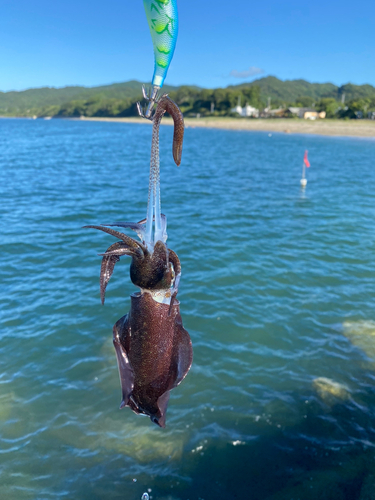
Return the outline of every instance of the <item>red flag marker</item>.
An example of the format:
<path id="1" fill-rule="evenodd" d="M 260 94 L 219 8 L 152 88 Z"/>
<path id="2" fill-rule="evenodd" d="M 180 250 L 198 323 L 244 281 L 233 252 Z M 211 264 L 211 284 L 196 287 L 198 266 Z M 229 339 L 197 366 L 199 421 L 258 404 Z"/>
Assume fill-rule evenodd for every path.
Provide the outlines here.
<path id="1" fill-rule="evenodd" d="M 307 183 L 305 172 L 306 167 L 310 167 L 310 163 L 308 159 L 308 150 L 305 150 L 302 168 L 302 177 L 300 181 L 302 189 L 303 189 L 306 187 Z"/>
<path id="2" fill-rule="evenodd" d="M 308 150 L 305 150 L 304 158 L 304 162 L 307 168 L 310 167 L 310 163 L 308 159 Z"/>

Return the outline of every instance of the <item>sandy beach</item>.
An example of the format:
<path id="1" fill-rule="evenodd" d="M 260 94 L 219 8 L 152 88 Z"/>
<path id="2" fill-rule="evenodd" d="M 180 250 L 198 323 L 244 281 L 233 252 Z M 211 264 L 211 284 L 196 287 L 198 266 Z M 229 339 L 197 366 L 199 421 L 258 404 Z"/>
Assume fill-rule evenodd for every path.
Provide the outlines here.
<path id="1" fill-rule="evenodd" d="M 259 131 L 299 134 L 309 134 L 335 136 L 360 137 L 375 137 L 375 121 L 367 120 L 320 120 L 316 121 L 293 119 L 242 119 L 224 118 L 185 118 L 185 125 L 192 128 L 196 127 L 214 128 L 236 130 Z M 127 118 L 89 118 L 85 117 L 81 120 L 92 121 L 104 121 L 130 123 L 152 124 L 150 122 L 137 117 Z M 171 118 L 165 118 L 162 123 L 169 126 L 173 123 Z"/>

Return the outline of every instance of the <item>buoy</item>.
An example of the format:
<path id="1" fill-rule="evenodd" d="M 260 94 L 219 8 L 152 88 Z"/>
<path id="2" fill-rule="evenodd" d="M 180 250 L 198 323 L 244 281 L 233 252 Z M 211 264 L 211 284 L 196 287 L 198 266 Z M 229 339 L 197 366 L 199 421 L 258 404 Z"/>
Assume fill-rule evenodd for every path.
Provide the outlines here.
<path id="1" fill-rule="evenodd" d="M 300 181 L 301 187 L 304 188 L 305 188 L 307 184 L 307 180 L 305 174 L 305 167 L 310 167 L 310 163 L 309 163 L 307 155 L 308 155 L 308 151 L 306 149 L 304 156 L 302 171 L 302 177 Z"/>

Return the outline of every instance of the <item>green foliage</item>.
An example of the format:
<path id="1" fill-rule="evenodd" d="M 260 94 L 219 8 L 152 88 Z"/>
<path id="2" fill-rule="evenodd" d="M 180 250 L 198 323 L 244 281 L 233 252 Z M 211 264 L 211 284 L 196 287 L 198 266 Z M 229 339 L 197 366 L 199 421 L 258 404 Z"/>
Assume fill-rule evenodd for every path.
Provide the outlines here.
<path id="1" fill-rule="evenodd" d="M 295 105 L 297 107 L 303 107 L 308 108 L 312 107 L 315 102 L 314 98 L 313 98 L 309 96 L 302 96 L 298 98 L 297 99 Z"/>
<path id="2" fill-rule="evenodd" d="M 260 91 L 259 87 L 255 86 L 238 90 L 230 88 L 206 89 L 200 89 L 184 86 L 174 92 L 170 92 L 170 97 L 178 104 L 183 112 L 188 116 L 195 116 L 198 112 L 203 116 L 211 115 L 218 116 L 225 116 L 230 114 L 232 108 L 236 106 L 239 101 L 243 106 L 247 103 L 255 107 L 261 106 L 260 95 Z M 213 114 L 211 111 L 212 107 L 214 110 Z"/>
<path id="3" fill-rule="evenodd" d="M 345 93 L 345 103 L 347 103 L 355 100 L 370 99 L 375 97 L 375 90 L 373 86 L 367 84 L 365 85 L 355 85 L 350 83 L 340 87 L 338 90 L 338 97 L 340 101 L 343 94 Z"/>
<path id="4" fill-rule="evenodd" d="M 82 116 L 93 117 L 108 117 L 123 116 L 126 111 L 132 104 L 130 100 L 122 100 L 114 98 L 106 98 L 100 95 L 98 95 L 86 100 L 74 100 L 64 104 L 59 108 L 57 113 L 53 116 L 60 117 L 78 117 Z"/>
<path id="5" fill-rule="evenodd" d="M 366 118 L 368 113 L 371 111 L 375 111 L 375 97 L 370 97 L 359 99 L 354 99 L 348 103 L 346 107 L 340 108 L 337 115 L 341 118 L 355 119 L 356 118 Z"/>
<path id="6" fill-rule="evenodd" d="M 375 110 L 375 88 L 370 85 L 359 85 L 348 84 L 338 87 L 329 83 L 320 84 L 307 82 L 303 80 L 283 81 L 271 76 L 249 83 L 215 89 L 204 89 L 194 86 L 186 86 L 174 87 L 166 85 L 163 88 L 180 107 L 183 113 L 187 116 L 225 116 L 234 115 L 231 111 L 239 102 L 241 106 L 248 104 L 259 109 L 264 108 L 271 97 L 271 107 L 287 106 L 310 107 L 314 104 L 318 111 L 326 111 L 327 117 L 356 118 Z M 77 117 L 81 116 L 98 117 L 133 116 L 137 115 L 136 102 L 142 99 L 140 82 L 136 81 L 127 82 L 91 88 L 83 87 L 47 88 L 31 89 L 20 92 L 0 92 L 0 116 L 36 116 Z M 345 92 L 345 104 L 340 103 Z"/>
<path id="7" fill-rule="evenodd" d="M 234 87 L 238 89 L 254 85 L 259 86 L 263 104 L 267 105 L 267 97 L 271 98 L 272 107 L 275 108 L 281 105 L 296 103 L 303 95 L 303 98 L 309 97 L 313 100 L 310 102 L 315 102 L 322 97 L 330 97 L 337 98 L 338 92 L 338 87 L 330 83 L 319 84 L 317 83 L 310 83 L 304 80 L 291 80 L 282 81 L 275 77 L 270 76 L 268 77 L 262 78 L 248 84 L 241 84 Z"/>
<path id="8" fill-rule="evenodd" d="M 142 99 L 141 82 L 133 80 L 128 82 L 114 84 L 97 87 L 83 87 L 79 86 L 59 88 L 49 88 L 49 87 L 33 89 L 17 92 L 0 92 L 0 115 L 7 116 L 31 116 L 35 114 L 42 117 L 42 110 L 50 106 L 65 106 L 66 103 L 73 101 L 87 101 L 100 95 L 104 99 L 115 99 L 128 102 Z M 164 88 L 166 92 L 173 91 L 176 87 L 166 85 Z"/>
<path id="9" fill-rule="evenodd" d="M 326 117 L 329 118 L 334 118 L 336 115 L 339 109 L 339 103 L 333 98 L 321 98 L 316 104 L 316 108 L 318 112 L 325 111 L 326 113 Z"/>

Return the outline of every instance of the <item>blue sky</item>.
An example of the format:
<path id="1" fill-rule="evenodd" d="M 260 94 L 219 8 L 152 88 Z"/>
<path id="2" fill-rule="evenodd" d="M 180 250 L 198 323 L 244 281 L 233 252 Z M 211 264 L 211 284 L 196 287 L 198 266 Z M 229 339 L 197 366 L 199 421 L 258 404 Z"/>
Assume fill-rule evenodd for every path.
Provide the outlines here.
<path id="1" fill-rule="evenodd" d="M 175 54 L 166 82 L 172 84 L 195 84 L 207 87 L 223 87 L 252 80 L 261 76 L 273 75 L 283 79 L 301 78 L 316 82 L 332 82 L 339 85 L 349 82 L 359 84 L 368 83 L 375 85 L 374 55 L 375 51 L 375 3 L 371 0 L 344 1 L 330 0 L 313 0 L 309 2 L 290 0 L 272 0 L 257 2 L 246 0 L 179 0 L 180 30 Z M 45 0 L 0 0 L 0 90 L 4 91 L 46 86 L 84 85 L 91 86 L 135 79 L 150 81 L 153 71 L 153 52 L 142 0 L 90 0 L 69 0 L 53 2 Z"/>

